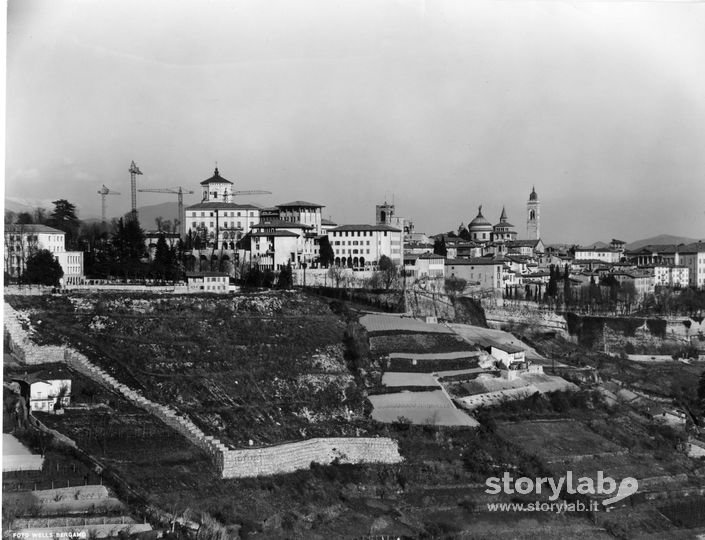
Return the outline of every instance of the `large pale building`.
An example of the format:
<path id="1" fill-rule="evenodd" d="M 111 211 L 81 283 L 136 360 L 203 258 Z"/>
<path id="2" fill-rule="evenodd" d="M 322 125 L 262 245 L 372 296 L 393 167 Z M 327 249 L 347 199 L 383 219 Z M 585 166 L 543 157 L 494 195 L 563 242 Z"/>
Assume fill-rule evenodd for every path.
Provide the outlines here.
<path id="1" fill-rule="evenodd" d="M 84 277 L 84 264 L 83 251 L 65 251 L 65 232 L 45 225 L 37 224 L 13 224 L 5 226 L 4 270 L 12 277 L 18 277 L 23 274 L 26 268 L 26 262 L 30 255 L 40 250 L 47 250 L 55 256 L 62 268 L 64 274 L 62 279 L 65 285 L 80 283 Z"/>
<path id="2" fill-rule="evenodd" d="M 363 225 L 343 225 L 330 229 L 328 233 L 330 243 L 333 249 L 335 257 L 334 261 L 336 265 L 360 268 L 376 264 L 384 254 L 399 266 L 403 263 L 403 233 L 401 229 L 387 225 Z"/>
<path id="3" fill-rule="evenodd" d="M 466 280 L 469 287 L 478 287 L 483 290 L 490 290 L 497 291 L 503 289 L 503 261 L 499 259 L 485 258 L 474 258 L 470 259 L 449 259 L 445 261 L 445 278 L 457 278 Z"/>
<path id="4" fill-rule="evenodd" d="M 318 235 L 322 235 L 322 210 L 324 206 L 319 204 L 298 200 L 287 203 L 277 205 L 279 212 L 279 218 L 286 222 L 299 223 L 311 227 L 312 232 Z"/>
<path id="5" fill-rule="evenodd" d="M 185 230 L 197 235 L 209 244 L 216 243 L 217 247 L 227 249 L 234 249 L 236 243 L 252 226 L 260 221 L 260 208 L 250 204 L 239 204 L 232 202 L 232 182 L 221 176 L 216 166 L 213 176 L 201 182 L 203 200 L 199 203 L 185 208 Z"/>
<path id="6" fill-rule="evenodd" d="M 705 242 L 696 242 L 679 248 L 679 263 L 687 267 L 689 271 L 688 273 L 689 279 L 689 285 L 701 289 L 705 288 Z"/>
<path id="7" fill-rule="evenodd" d="M 254 225 L 248 235 L 251 260 L 256 263 L 262 268 L 274 270 L 278 270 L 290 263 L 295 269 L 303 263 L 310 264 L 318 255 L 318 236 L 315 231 L 315 225 L 277 219 L 271 219 Z"/>

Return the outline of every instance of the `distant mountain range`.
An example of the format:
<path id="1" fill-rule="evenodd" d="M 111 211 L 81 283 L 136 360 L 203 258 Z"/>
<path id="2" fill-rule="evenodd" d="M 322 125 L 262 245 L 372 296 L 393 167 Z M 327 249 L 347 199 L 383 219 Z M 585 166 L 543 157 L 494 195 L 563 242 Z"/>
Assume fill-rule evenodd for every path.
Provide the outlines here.
<path id="1" fill-rule="evenodd" d="M 654 245 L 673 244 L 677 245 L 682 244 L 689 244 L 699 241 L 696 239 L 686 237 L 663 234 L 657 236 L 635 241 L 627 244 L 625 249 L 630 250 L 639 249 L 648 245 Z"/>
<path id="2" fill-rule="evenodd" d="M 669 245 L 690 244 L 698 241 L 698 239 L 672 235 L 663 234 L 660 235 L 627 243 L 625 247 L 628 250 L 636 250 L 648 245 Z M 599 248 L 609 247 L 609 243 L 599 241 L 582 247 Z"/>

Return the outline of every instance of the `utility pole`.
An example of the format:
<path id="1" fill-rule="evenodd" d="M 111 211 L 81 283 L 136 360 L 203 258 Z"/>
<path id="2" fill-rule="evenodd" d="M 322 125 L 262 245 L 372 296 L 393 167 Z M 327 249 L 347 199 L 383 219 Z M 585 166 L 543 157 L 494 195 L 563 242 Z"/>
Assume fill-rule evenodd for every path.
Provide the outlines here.
<path id="1" fill-rule="evenodd" d="M 143 174 L 137 166 L 133 160 L 130 167 L 129 171 L 131 175 L 131 207 L 132 219 L 136 221 L 138 217 L 137 212 L 136 184 L 136 175 L 141 175 Z"/>

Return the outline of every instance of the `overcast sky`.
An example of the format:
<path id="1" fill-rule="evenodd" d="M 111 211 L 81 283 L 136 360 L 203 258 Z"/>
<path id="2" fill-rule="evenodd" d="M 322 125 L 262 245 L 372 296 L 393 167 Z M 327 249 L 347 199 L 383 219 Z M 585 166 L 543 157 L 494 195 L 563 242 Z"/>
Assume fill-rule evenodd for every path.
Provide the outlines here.
<path id="1" fill-rule="evenodd" d="M 479 203 L 490 222 L 497 223 L 503 204 L 520 237 L 525 237 L 525 204 L 533 184 L 540 197 L 542 237 L 549 242 L 591 242 L 616 237 L 629 241 L 663 233 L 705 238 L 705 3 L 680 1 L 347 0 L 191 1 L 159 0 L 10 0 L 8 17 L 6 197 L 35 201 L 65 198 L 77 204 L 81 218 L 100 216 L 100 185 L 123 193 L 108 199 L 112 216 L 130 210 L 129 163 L 134 159 L 144 174 L 137 179 L 141 188 L 181 186 L 198 191 L 200 181 L 211 176 L 216 160 L 222 176 L 234 181 L 236 189 L 270 189 L 274 194 L 240 199 L 269 205 L 300 199 L 325 204 L 324 214 L 341 223 L 374 223 L 375 204 L 394 198 L 398 214 L 415 221 L 417 231 L 432 233 L 453 229 L 475 217 Z M 138 194 L 139 206 L 172 201 L 170 195 Z"/>

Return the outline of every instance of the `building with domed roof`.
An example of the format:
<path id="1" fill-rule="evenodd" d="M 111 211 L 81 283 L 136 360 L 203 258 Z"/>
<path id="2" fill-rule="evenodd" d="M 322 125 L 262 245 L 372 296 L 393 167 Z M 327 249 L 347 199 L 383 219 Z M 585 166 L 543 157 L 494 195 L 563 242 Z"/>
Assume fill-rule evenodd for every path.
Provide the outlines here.
<path id="1" fill-rule="evenodd" d="M 503 207 L 499 223 L 493 226 L 492 239 L 493 242 L 504 242 L 516 240 L 517 234 L 515 230 L 513 230 L 514 225 L 509 222 L 506 213 L 506 209 Z"/>
<path id="2" fill-rule="evenodd" d="M 483 243 L 491 241 L 491 238 L 493 230 L 493 225 L 482 215 L 482 205 L 480 205 L 478 209 L 478 215 L 468 224 L 468 230 L 470 234 L 471 240 L 478 242 L 483 242 Z"/>

